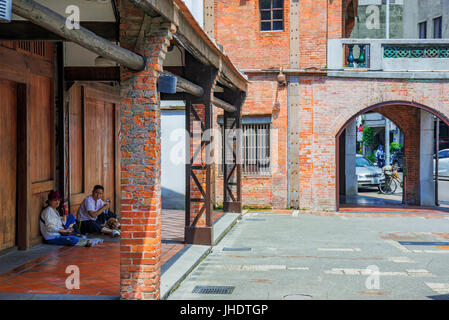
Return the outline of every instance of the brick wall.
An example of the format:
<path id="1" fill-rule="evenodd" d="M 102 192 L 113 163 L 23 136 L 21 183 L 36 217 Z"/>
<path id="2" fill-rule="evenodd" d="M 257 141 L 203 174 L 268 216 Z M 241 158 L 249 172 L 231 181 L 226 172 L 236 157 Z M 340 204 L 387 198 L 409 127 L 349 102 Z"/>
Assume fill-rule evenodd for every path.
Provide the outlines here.
<path id="1" fill-rule="evenodd" d="M 449 98 L 443 93 L 448 91 L 448 82 L 369 79 L 359 79 L 329 78 L 323 75 L 311 75 L 299 74 L 300 83 L 299 130 L 300 139 L 299 148 L 299 179 L 300 207 L 307 209 L 336 210 L 336 136 L 345 123 L 362 110 L 377 104 L 397 100 L 420 103 L 437 111 L 449 118 Z M 238 67 L 243 69 L 288 67 L 290 54 L 289 1 L 285 1 L 285 31 L 266 33 L 259 31 L 260 17 L 257 0 L 215 0 L 215 37 Z M 279 112 L 273 107 L 276 100 L 276 74 L 266 74 L 254 72 L 247 72 L 250 82 L 247 99 L 243 107 L 243 116 L 272 115 L 273 127 L 279 129 L 278 157 L 277 161 L 278 171 L 270 178 L 243 177 L 243 205 L 271 205 L 278 208 L 287 207 L 287 108 L 288 100 L 286 88 L 278 92 Z M 327 39 L 348 37 L 354 25 L 353 17 L 357 11 L 358 0 L 301 0 L 299 10 L 300 68 L 325 68 L 327 61 Z M 416 203 L 419 198 L 419 164 L 412 155 L 419 154 L 419 116 L 416 110 L 408 108 L 403 111 L 387 106 L 382 112 L 391 116 L 391 120 L 403 126 L 403 130 L 407 133 L 405 150 L 409 160 L 409 171 L 407 199 L 410 203 Z M 217 177 L 217 203 L 222 194 L 220 177 Z"/>
<path id="2" fill-rule="evenodd" d="M 290 11 L 290 1 L 284 1 L 284 31 L 260 32 L 259 0 L 221 0 L 214 3 L 215 37 L 218 43 L 223 45 L 225 52 L 238 67 L 244 69 L 266 69 L 283 67 L 288 68 L 290 64 L 290 26 L 289 21 Z M 243 107 L 243 116 L 261 116 L 271 115 L 273 127 L 277 132 L 279 139 L 275 152 L 276 156 L 275 162 L 276 171 L 272 174 L 271 179 L 252 177 L 243 177 L 242 197 L 243 205 L 256 206 L 272 206 L 276 208 L 284 208 L 288 206 L 287 197 L 287 88 L 278 89 L 275 73 L 269 74 L 260 74 L 247 72 L 250 82 L 247 99 Z M 301 0 L 299 9 L 300 15 L 299 39 L 300 43 L 300 68 L 313 67 L 323 68 L 326 64 L 327 37 L 340 38 L 344 32 L 344 25 L 343 12 L 348 4 L 349 0 L 339 0 L 329 1 L 329 6 L 327 0 Z M 216 202 L 222 202 L 221 178 L 217 176 L 216 189 Z M 257 196 L 261 193 L 265 193 L 265 198 Z M 277 102 L 280 109 L 275 108 Z"/>
<path id="3" fill-rule="evenodd" d="M 237 67 L 246 69 L 257 68 L 268 68 L 273 67 L 278 68 L 281 66 L 288 67 L 289 63 L 289 25 L 288 20 L 289 12 L 289 8 L 288 4 L 284 5 L 284 31 L 276 31 L 260 32 L 260 25 L 259 0 L 220 0 L 214 2 L 215 38 L 219 44 L 223 45 L 226 53 Z"/>
<path id="4" fill-rule="evenodd" d="M 272 206 L 276 208 L 285 208 L 287 205 L 287 110 L 287 87 L 278 87 L 277 78 L 277 74 L 267 74 L 263 75 L 249 74 L 250 83 L 247 97 L 244 105 L 242 109 L 242 116 L 272 116 L 271 137 L 278 137 L 275 144 L 272 143 L 272 172 L 271 177 L 243 176 L 242 181 L 242 204 L 247 206 L 262 207 Z M 222 185 L 222 179 L 218 174 L 218 170 L 215 170 L 216 174 L 216 202 L 221 204 L 223 195 Z M 224 113 L 219 111 L 217 116 L 221 116 Z M 281 107 L 276 109 L 276 103 Z"/>
<path id="5" fill-rule="evenodd" d="M 374 105 L 396 101 L 403 101 L 412 102 L 429 107 L 444 117 L 449 121 L 449 98 L 445 93 L 449 88 L 449 81 L 411 81 L 372 79 L 346 79 L 328 78 L 324 76 L 307 76 L 300 79 L 301 100 L 300 105 L 300 204 L 301 208 L 317 210 L 336 210 L 336 136 L 340 129 L 358 113 Z M 419 115 L 415 109 L 408 107 L 401 110 L 397 107 L 387 106 L 379 110 L 402 128 L 406 134 L 405 151 L 408 156 L 409 172 L 407 195 L 407 199 L 411 204 L 416 202 L 419 196 L 419 162 Z"/>

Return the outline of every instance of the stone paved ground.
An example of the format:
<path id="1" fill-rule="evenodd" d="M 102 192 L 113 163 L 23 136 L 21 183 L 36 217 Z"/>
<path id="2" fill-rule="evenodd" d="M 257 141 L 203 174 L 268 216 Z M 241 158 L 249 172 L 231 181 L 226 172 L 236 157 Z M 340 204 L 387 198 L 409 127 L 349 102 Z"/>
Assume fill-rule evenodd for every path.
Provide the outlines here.
<path id="1" fill-rule="evenodd" d="M 259 300 L 293 298 L 330 299 L 449 299 L 449 214 L 429 211 L 424 214 L 412 210 L 380 215 L 376 213 L 359 214 L 352 212 L 322 215 L 306 214 L 279 214 L 249 213 L 231 230 L 212 252 L 185 280 L 168 299 L 255 299 Z M 196 286 L 234 287 L 231 294 L 206 294 L 192 293 Z"/>

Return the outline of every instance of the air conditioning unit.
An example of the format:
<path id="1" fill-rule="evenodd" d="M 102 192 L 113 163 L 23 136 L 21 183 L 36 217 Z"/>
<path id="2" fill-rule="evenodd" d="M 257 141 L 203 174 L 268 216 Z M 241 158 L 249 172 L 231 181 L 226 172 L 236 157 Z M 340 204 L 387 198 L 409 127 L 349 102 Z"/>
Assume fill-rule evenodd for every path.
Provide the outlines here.
<path id="1" fill-rule="evenodd" d="M 0 0 L 0 22 L 4 23 L 8 23 L 11 22 L 12 6 L 12 0 Z"/>

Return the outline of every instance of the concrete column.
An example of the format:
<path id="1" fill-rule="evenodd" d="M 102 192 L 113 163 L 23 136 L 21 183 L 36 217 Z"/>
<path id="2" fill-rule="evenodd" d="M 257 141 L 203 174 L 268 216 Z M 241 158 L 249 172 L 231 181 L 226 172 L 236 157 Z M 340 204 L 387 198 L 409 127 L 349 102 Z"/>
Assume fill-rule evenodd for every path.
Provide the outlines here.
<path id="1" fill-rule="evenodd" d="M 385 165 L 389 165 L 390 163 L 390 120 L 387 118 L 385 118 L 385 159 Z"/>
<path id="2" fill-rule="evenodd" d="M 435 187 L 433 179 L 433 157 L 434 135 L 434 126 L 433 115 L 427 111 L 421 110 L 421 120 L 420 127 L 421 125 L 420 142 L 420 204 L 424 206 L 431 206 L 435 205 Z"/>
<path id="3" fill-rule="evenodd" d="M 357 195 L 358 191 L 357 185 L 356 164 L 356 120 L 350 123 L 346 129 L 345 146 L 345 173 L 346 181 L 345 185 L 346 189 L 346 196 L 353 196 Z"/>

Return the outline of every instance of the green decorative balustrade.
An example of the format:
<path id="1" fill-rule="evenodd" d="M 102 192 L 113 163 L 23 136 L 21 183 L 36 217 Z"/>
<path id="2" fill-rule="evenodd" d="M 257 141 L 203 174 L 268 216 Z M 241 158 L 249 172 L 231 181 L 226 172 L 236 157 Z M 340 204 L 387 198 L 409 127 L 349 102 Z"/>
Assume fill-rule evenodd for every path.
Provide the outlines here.
<path id="1" fill-rule="evenodd" d="M 383 54 L 384 58 L 449 58 L 449 46 L 437 46 L 431 45 L 427 46 L 403 45 L 404 46 L 392 45 L 383 45 Z"/>
<path id="2" fill-rule="evenodd" d="M 356 67 L 361 68 L 366 68 L 369 66 L 369 62 L 367 58 L 367 50 L 369 50 L 369 45 L 363 44 L 348 44 L 346 45 L 347 49 L 346 59 L 346 63 L 345 67 L 354 68 Z M 358 49 L 358 54 L 357 58 L 354 54 L 354 50 L 356 46 Z"/>

